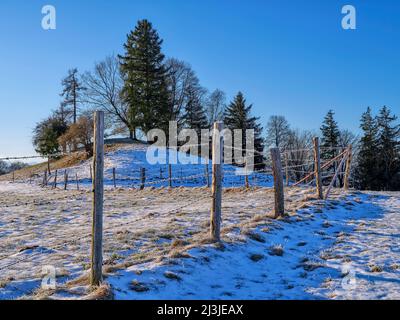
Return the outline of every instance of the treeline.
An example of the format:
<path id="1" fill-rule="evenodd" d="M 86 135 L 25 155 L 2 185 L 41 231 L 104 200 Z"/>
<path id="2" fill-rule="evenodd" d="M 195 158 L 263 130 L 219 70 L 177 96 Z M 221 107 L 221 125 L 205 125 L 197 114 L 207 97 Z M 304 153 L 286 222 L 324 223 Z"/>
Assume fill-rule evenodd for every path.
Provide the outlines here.
<path id="1" fill-rule="evenodd" d="M 0 175 L 2 175 L 10 173 L 14 171 L 22 169 L 28 166 L 28 164 L 21 162 L 11 162 L 11 163 L 4 161 L 0 160 Z"/>
<path id="2" fill-rule="evenodd" d="M 396 117 L 387 106 L 380 108 L 378 115 L 374 116 L 370 107 L 362 116 L 360 122 L 361 135 L 357 136 L 349 130 L 340 129 L 338 124 L 334 117 L 334 111 L 330 110 L 324 119 L 319 133 L 309 131 L 293 130 L 287 120 L 282 116 L 272 116 L 267 125 L 266 145 L 270 147 L 278 147 L 282 150 L 286 150 L 283 161 L 289 160 L 288 165 L 301 168 L 290 173 L 292 179 L 298 181 L 307 174 L 301 170 L 309 169 L 310 152 L 306 151 L 312 149 L 312 138 L 318 135 L 321 139 L 321 158 L 326 161 L 334 158 L 346 149 L 349 145 L 353 145 L 353 159 L 351 183 L 354 188 L 361 190 L 400 190 L 400 127 Z M 333 174 L 337 168 L 336 162 L 326 171 Z M 339 174 L 337 186 L 343 186 L 343 174 Z M 330 183 L 331 175 L 327 176 L 326 183 Z"/>
<path id="3" fill-rule="evenodd" d="M 305 165 L 309 157 L 306 150 L 312 148 L 312 136 L 321 135 L 322 159 L 332 159 L 349 145 L 353 143 L 356 154 L 352 178 L 353 186 L 359 189 L 387 190 L 399 188 L 399 129 L 395 118 L 386 107 L 382 109 L 377 117 L 372 117 L 370 108 L 363 116 L 361 127 L 363 131 L 362 137 L 358 138 L 351 131 L 339 129 L 333 111 L 329 111 L 323 123 L 320 134 L 313 132 L 292 129 L 284 116 L 272 116 L 267 125 L 265 137 L 258 118 L 252 114 L 252 105 L 247 103 L 244 95 L 241 91 L 228 103 L 224 92 L 218 89 L 210 92 L 202 86 L 195 72 L 188 63 L 174 58 L 166 58 L 162 51 L 162 40 L 149 21 L 142 19 L 128 35 L 123 50 L 123 54 L 106 57 L 103 61 L 96 63 L 92 70 L 80 74 L 77 69 L 72 69 L 62 81 L 61 102 L 59 107 L 46 119 L 38 123 L 34 129 L 33 142 L 38 153 L 45 156 L 60 152 L 68 152 L 83 148 L 91 157 L 93 126 L 92 115 L 94 110 L 105 110 L 107 135 L 128 135 L 132 140 L 144 139 L 148 131 L 155 128 L 163 129 L 168 136 L 168 121 L 177 121 L 179 130 L 185 128 L 195 129 L 199 133 L 201 129 L 210 128 L 215 121 L 223 121 L 228 129 L 243 129 L 243 150 L 246 142 L 245 129 L 255 129 L 255 148 L 258 152 L 255 161 L 256 169 L 262 169 L 265 163 L 265 157 L 261 154 L 269 147 L 278 147 L 282 150 L 293 150 L 286 154 L 292 166 Z M 301 172 L 294 172 L 292 178 L 298 180 L 303 176 Z M 328 169 L 334 172 L 337 164 Z M 343 184 L 341 175 L 338 184 Z"/>

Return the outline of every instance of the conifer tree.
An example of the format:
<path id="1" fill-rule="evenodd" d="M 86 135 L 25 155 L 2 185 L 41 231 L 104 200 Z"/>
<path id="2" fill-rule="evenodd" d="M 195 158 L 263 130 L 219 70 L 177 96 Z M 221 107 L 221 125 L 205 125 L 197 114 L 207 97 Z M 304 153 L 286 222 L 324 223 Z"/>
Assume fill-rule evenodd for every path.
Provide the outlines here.
<path id="1" fill-rule="evenodd" d="M 378 147 L 377 136 L 378 130 L 376 120 L 372 115 L 370 106 L 362 116 L 360 128 L 362 129 L 363 133 L 360 142 L 359 152 L 357 157 L 355 173 L 355 185 L 357 189 L 366 190 L 375 190 L 379 189 L 378 183 L 379 171 L 377 160 L 377 155 Z"/>
<path id="2" fill-rule="evenodd" d="M 322 151 L 321 152 L 321 158 L 326 159 L 330 159 L 334 158 L 337 154 L 337 149 L 339 142 L 340 133 L 337 122 L 334 119 L 334 111 L 330 109 L 325 117 L 323 123 L 321 127 L 322 136 L 321 147 Z"/>
<path id="3" fill-rule="evenodd" d="M 189 88 L 187 95 L 188 96 L 188 100 L 185 106 L 185 111 L 184 120 L 185 124 L 188 128 L 196 130 L 196 132 L 200 140 L 201 129 L 205 129 L 208 128 L 208 124 L 207 117 L 203 104 L 202 98 L 203 92 L 202 87 L 200 92 L 194 88 Z"/>
<path id="4" fill-rule="evenodd" d="M 65 99 L 62 101 L 62 105 L 64 108 L 70 106 L 71 108 L 70 112 L 72 115 L 72 120 L 75 124 L 77 120 L 77 105 L 79 101 L 80 93 L 84 88 L 82 86 L 79 80 L 78 70 L 75 68 L 68 71 L 68 75 L 62 81 L 63 91 L 60 95 Z"/>
<path id="5" fill-rule="evenodd" d="M 380 189 L 385 191 L 400 188 L 400 140 L 399 142 L 400 134 L 400 125 L 396 123 L 397 117 L 393 115 L 388 107 L 384 106 L 381 110 L 377 118 L 378 132 L 377 144 L 378 146 L 378 152 L 376 152 L 377 160 L 377 166 L 380 172 L 379 177 L 380 185 Z"/>
<path id="6" fill-rule="evenodd" d="M 168 97 L 166 81 L 166 69 L 164 65 L 164 56 L 161 51 L 162 41 L 156 31 L 148 20 L 140 20 L 135 28 L 127 37 L 127 41 L 124 46 L 125 50 L 124 56 L 120 56 L 121 65 L 121 69 L 124 79 L 124 83 L 123 94 L 124 98 L 129 105 L 129 120 L 133 128 L 140 127 L 145 134 L 150 130 L 157 127 L 166 130 L 168 123 Z"/>
<path id="7" fill-rule="evenodd" d="M 230 129 L 233 133 L 235 129 L 242 129 L 242 149 L 245 150 L 246 148 L 246 129 L 254 129 L 254 146 L 255 152 L 254 159 L 255 169 L 258 170 L 263 169 L 264 165 L 264 157 L 262 154 L 264 150 L 264 143 L 262 137 L 262 132 L 263 128 L 261 126 L 258 122 L 259 118 L 251 116 L 252 105 L 247 105 L 243 93 L 239 92 L 234 99 L 225 110 L 224 115 L 224 123 L 226 128 Z M 243 156 L 245 156 L 245 151 L 243 151 Z"/>

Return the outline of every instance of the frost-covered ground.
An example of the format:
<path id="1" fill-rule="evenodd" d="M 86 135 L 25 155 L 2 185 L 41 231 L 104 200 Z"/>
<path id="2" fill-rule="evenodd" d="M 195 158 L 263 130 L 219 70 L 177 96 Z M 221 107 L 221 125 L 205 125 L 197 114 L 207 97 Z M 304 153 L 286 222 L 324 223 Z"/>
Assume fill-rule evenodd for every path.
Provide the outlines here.
<path id="1" fill-rule="evenodd" d="M 225 166 L 222 233 L 223 247 L 209 244 L 209 212 L 211 200 L 210 190 L 206 188 L 205 165 L 175 165 L 174 173 L 182 171 L 182 179 L 175 177 L 173 190 L 166 187 L 164 167 L 147 165 L 144 150 L 129 147 L 106 154 L 106 185 L 104 212 L 104 272 L 116 299 L 375 299 L 400 299 L 400 218 L 400 193 L 365 193 L 334 191 L 330 201 L 315 201 L 312 197 L 316 191 L 309 187 L 287 188 L 285 198 L 288 218 L 272 220 L 273 196 L 270 177 L 265 174 L 252 175 L 250 184 L 263 186 L 246 190 L 230 186 L 243 186 L 243 177 L 229 174 L 236 168 Z M 90 260 L 91 221 L 90 162 L 86 161 L 68 170 L 70 178 L 79 175 L 81 190 L 76 190 L 74 181 L 67 190 L 38 187 L 39 179 L 31 184 L 21 181 L 14 183 L 0 182 L 0 299 L 13 299 L 27 297 L 63 299 L 70 298 L 81 298 L 87 294 L 87 272 Z M 40 290 L 44 270 L 49 270 L 47 266 L 56 268 L 57 290 Z M 143 190 L 139 190 L 134 180 L 141 167 L 146 167 L 149 185 Z M 113 189 L 112 172 L 115 167 L 117 174 L 117 188 Z"/>

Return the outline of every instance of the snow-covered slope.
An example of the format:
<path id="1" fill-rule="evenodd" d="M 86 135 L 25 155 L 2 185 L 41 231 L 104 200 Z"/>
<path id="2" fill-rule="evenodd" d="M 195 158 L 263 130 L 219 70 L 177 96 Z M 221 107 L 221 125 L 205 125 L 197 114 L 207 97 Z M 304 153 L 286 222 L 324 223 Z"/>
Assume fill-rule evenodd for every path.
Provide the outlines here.
<path id="1" fill-rule="evenodd" d="M 106 187 L 111 187 L 114 185 L 113 176 L 113 171 L 115 168 L 116 180 L 116 186 L 121 187 L 138 188 L 141 184 L 141 170 L 143 167 L 146 171 L 146 187 L 165 187 L 169 186 L 168 171 L 168 165 L 164 164 L 150 164 L 146 156 L 147 152 L 147 146 L 141 145 L 129 145 L 105 154 L 105 178 L 104 183 Z M 199 187 L 207 185 L 207 166 L 210 181 L 211 179 L 211 162 L 201 158 L 192 156 L 188 156 L 174 150 L 168 150 L 168 154 L 160 155 L 160 159 L 164 159 L 168 156 L 169 157 L 178 159 L 178 164 L 172 164 L 172 186 L 177 187 L 181 186 L 188 187 Z M 90 174 L 91 160 L 87 160 L 79 165 L 66 169 L 69 177 L 69 181 L 72 189 L 76 184 L 76 176 L 81 187 L 89 187 L 91 183 Z M 223 183 L 224 187 L 244 187 L 244 175 L 239 172 L 238 168 L 231 165 L 223 165 Z M 268 187 L 272 187 L 272 177 L 264 173 L 254 173 L 249 176 L 250 185 L 254 185 Z M 183 163 L 179 160 L 185 158 L 189 164 Z M 54 173 L 50 179 L 50 183 L 54 183 Z M 59 176 L 58 181 L 63 180 Z M 36 181 L 41 182 L 40 177 Z M 61 170 L 61 175 L 65 170 Z"/>

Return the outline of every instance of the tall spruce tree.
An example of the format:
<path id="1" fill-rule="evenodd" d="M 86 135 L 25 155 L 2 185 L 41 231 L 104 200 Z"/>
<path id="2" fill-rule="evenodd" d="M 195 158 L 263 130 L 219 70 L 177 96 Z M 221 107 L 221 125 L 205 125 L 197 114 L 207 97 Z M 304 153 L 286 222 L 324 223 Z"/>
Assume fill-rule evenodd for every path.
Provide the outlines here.
<path id="1" fill-rule="evenodd" d="M 127 41 L 124 46 L 125 50 L 125 56 L 119 56 L 121 63 L 121 69 L 124 79 L 124 83 L 123 94 L 124 98 L 129 105 L 129 120 L 132 128 L 141 128 L 144 134 L 155 127 L 166 130 L 168 126 L 168 95 L 166 81 L 167 72 L 164 63 L 164 56 L 161 51 L 162 41 L 156 31 L 148 20 L 140 20 L 135 28 L 127 37 Z"/>
<path id="2" fill-rule="evenodd" d="M 337 123 L 334 118 L 334 111 L 330 109 L 324 119 L 323 123 L 321 127 L 322 138 L 321 145 L 321 158 L 327 160 L 332 159 L 339 154 L 337 148 L 339 145 L 340 131 Z M 327 169 L 332 171 L 333 174 L 337 169 L 337 163 L 333 163 L 333 165 Z M 343 175 L 338 176 L 339 181 L 339 185 L 343 185 Z M 336 187 L 336 180 L 333 185 Z"/>
<path id="3" fill-rule="evenodd" d="M 63 92 L 62 90 L 61 96 L 65 99 L 61 102 L 64 109 L 70 107 L 70 114 L 72 114 L 72 120 L 75 124 L 77 120 L 78 104 L 80 95 L 80 91 L 84 89 L 81 84 L 79 78 L 78 70 L 75 68 L 68 71 L 68 75 L 62 80 Z"/>
<path id="4" fill-rule="evenodd" d="M 325 117 L 322 125 L 320 130 L 322 134 L 321 149 L 322 149 L 321 154 L 321 158 L 326 159 L 331 159 L 335 157 L 338 153 L 336 148 L 338 147 L 339 143 L 340 132 L 337 123 L 334 118 L 334 111 L 330 109 Z"/>
<path id="5" fill-rule="evenodd" d="M 384 106 L 381 110 L 377 118 L 378 132 L 378 136 L 377 141 L 378 149 L 376 153 L 377 159 L 377 166 L 380 172 L 379 177 L 380 185 L 380 189 L 385 191 L 398 189 L 400 185 L 400 125 L 396 123 L 397 117 L 393 115 L 388 107 Z"/>
<path id="6" fill-rule="evenodd" d="M 261 126 L 258 122 L 259 118 L 251 116 L 252 105 L 246 105 L 246 101 L 242 92 L 239 92 L 234 99 L 225 110 L 224 115 L 224 121 L 225 127 L 231 130 L 232 134 L 235 129 L 242 129 L 242 142 L 243 156 L 245 156 L 246 144 L 246 129 L 254 129 L 254 145 L 255 153 L 254 157 L 255 169 L 259 170 L 264 168 L 264 157 L 262 154 L 264 150 L 264 142 L 262 136 L 262 132 L 263 128 Z"/>
<path id="7" fill-rule="evenodd" d="M 360 128 L 362 129 L 363 135 L 360 140 L 359 152 L 356 159 L 355 180 L 355 185 L 357 189 L 366 190 L 379 190 L 379 171 L 377 158 L 378 144 L 377 137 L 378 129 L 376 119 L 373 117 L 370 106 L 362 116 Z"/>

